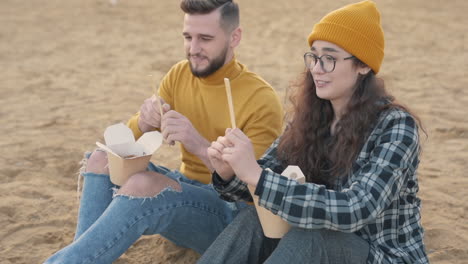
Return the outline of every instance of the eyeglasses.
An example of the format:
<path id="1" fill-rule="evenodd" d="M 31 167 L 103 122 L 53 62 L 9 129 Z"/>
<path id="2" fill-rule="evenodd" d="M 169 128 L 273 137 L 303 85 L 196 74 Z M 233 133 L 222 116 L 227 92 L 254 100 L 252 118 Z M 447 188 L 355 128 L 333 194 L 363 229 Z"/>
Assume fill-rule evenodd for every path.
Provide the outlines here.
<path id="1" fill-rule="evenodd" d="M 305 66 L 309 69 L 311 69 L 318 63 L 316 62 L 320 61 L 320 65 L 323 71 L 327 73 L 333 72 L 335 68 L 337 60 L 333 57 L 329 55 L 323 55 L 319 57 L 311 52 L 306 52 L 304 55 L 304 60 Z M 343 58 L 343 60 L 347 60 L 353 58 L 354 58 L 354 56 L 350 56 L 350 57 Z"/>

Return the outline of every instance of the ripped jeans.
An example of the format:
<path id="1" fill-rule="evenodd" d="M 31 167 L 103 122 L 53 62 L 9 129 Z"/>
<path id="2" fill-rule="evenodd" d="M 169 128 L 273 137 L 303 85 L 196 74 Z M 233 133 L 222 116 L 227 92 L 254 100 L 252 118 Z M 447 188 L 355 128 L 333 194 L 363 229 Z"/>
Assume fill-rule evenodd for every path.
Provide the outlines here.
<path id="1" fill-rule="evenodd" d="M 245 204 L 237 203 L 231 203 L 221 200 L 212 186 L 188 179 L 178 171 L 171 171 L 166 168 L 149 163 L 148 170 L 155 171 L 173 179 L 179 183 L 182 191 L 177 191 L 169 187 L 153 197 L 145 198 L 138 198 L 121 195 L 114 195 L 116 186 L 111 183 L 108 175 L 89 173 L 83 173 L 84 179 L 83 191 L 81 197 L 77 228 L 74 242 L 59 251 L 49 258 L 45 263 L 111 263 L 124 253 L 141 235 L 159 234 L 180 246 L 192 249 L 202 254 L 231 221 Z"/>

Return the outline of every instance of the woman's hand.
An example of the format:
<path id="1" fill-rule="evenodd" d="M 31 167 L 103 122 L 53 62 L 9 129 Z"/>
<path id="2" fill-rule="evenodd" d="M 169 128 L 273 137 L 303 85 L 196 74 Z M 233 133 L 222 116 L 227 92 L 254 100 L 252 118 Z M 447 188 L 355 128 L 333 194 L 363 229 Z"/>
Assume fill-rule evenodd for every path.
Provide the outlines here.
<path id="1" fill-rule="evenodd" d="M 240 129 L 236 128 L 237 129 L 228 129 L 225 137 L 226 141 L 225 146 L 222 151 L 222 159 L 229 164 L 235 173 L 238 178 L 250 185 L 256 186 L 260 177 L 262 171 L 261 167 L 257 163 L 254 150 L 252 144 L 250 140 Z"/>
<path id="2" fill-rule="evenodd" d="M 207 148 L 207 154 L 213 168 L 218 174 L 222 178 L 226 181 L 231 180 L 234 176 L 234 171 L 228 163 L 223 160 L 222 155 L 224 148 L 230 145 L 225 137 L 218 137 L 216 141 L 212 142 L 210 147 Z M 226 132 L 227 134 L 230 129 L 227 129 Z"/>

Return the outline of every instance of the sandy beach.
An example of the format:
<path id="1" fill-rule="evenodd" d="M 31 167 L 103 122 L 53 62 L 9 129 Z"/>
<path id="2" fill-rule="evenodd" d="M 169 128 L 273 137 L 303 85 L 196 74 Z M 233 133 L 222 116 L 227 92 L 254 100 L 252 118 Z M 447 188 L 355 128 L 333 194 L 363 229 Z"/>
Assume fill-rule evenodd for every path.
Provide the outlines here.
<path id="1" fill-rule="evenodd" d="M 126 121 L 153 92 L 150 73 L 159 81 L 174 63 L 184 58 L 182 31 L 183 14 L 177 1 L 121 0 L 113 4 L 107 0 L 33 0 L 27 1 L 1 0 L 0 5 L 0 186 L 0 264 L 39 263 L 73 240 L 78 206 L 77 193 L 77 172 L 84 152 L 93 149 L 97 140 L 103 142 L 103 131 L 109 125 Z M 376 0 L 381 12 L 386 41 L 386 53 L 380 74 L 390 91 L 404 104 L 409 106 L 423 121 L 428 137 L 422 137 L 423 154 L 419 172 L 422 221 L 426 232 L 425 241 L 431 264 L 453 264 L 468 263 L 468 77 L 468 2 L 464 0 L 439 1 L 435 0 Z M 239 0 L 243 38 L 235 56 L 269 82 L 286 102 L 287 86 L 303 68 L 302 55 L 308 49 L 306 38 L 315 23 L 326 13 L 352 1 L 348 0 L 320 1 L 293 0 L 289 1 Z M 195 263 L 199 255 L 190 250 L 177 247 L 159 235 L 142 237 L 115 264 Z M 165 145 L 152 158 L 153 162 L 176 169 L 179 164 L 179 148 Z"/>

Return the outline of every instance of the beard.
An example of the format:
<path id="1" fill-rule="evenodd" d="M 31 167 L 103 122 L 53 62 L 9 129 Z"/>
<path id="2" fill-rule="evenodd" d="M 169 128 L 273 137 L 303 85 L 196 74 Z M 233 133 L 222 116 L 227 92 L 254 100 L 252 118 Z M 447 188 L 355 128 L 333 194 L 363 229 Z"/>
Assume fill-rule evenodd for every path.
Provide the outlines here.
<path id="1" fill-rule="evenodd" d="M 223 66 L 225 62 L 226 58 L 227 50 L 227 46 L 226 46 L 219 55 L 214 58 L 211 60 L 209 60 L 209 64 L 208 65 L 205 69 L 199 70 L 195 69 L 191 62 L 190 61 L 190 57 L 193 56 L 199 56 L 201 55 L 196 55 L 188 54 L 187 59 L 188 59 L 190 63 L 189 64 L 193 75 L 200 78 L 204 78 L 207 77 L 215 72 Z M 203 58 L 207 59 L 209 58 L 205 57 Z"/>

